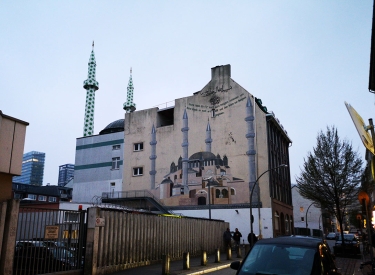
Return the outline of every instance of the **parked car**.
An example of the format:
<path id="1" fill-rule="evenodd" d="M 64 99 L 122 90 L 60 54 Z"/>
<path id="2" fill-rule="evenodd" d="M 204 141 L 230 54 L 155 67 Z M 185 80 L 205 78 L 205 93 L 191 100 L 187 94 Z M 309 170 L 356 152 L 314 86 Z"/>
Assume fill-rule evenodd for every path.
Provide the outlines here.
<path id="1" fill-rule="evenodd" d="M 39 274 L 77 269 L 82 267 L 82 259 L 78 259 L 77 255 L 73 251 L 60 247 L 46 246 L 44 242 L 40 241 L 20 241 L 16 243 L 16 249 L 14 257 L 14 269 L 17 274 Z"/>
<path id="2" fill-rule="evenodd" d="M 52 248 L 63 248 L 73 251 L 75 250 L 75 248 L 71 246 L 69 247 L 68 243 L 67 242 L 59 241 L 44 241 L 42 242 L 46 245 L 45 246 Z"/>
<path id="3" fill-rule="evenodd" d="M 327 244 L 322 239 L 302 236 L 284 236 L 275 238 L 265 239 L 258 240 L 242 262 L 236 261 L 231 263 L 231 268 L 237 270 L 236 275 L 275 274 L 307 275 L 314 274 L 321 274 L 338 275 L 340 274 L 335 263 L 334 256 L 331 254 Z"/>
<path id="4" fill-rule="evenodd" d="M 331 232 L 327 234 L 326 237 L 327 240 L 335 240 L 336 238 L 336 233 L 335 232 Z"/>
<path id="5" fill-rule="evenodd" d="M 361 252 L 360 251 L 360 246 L 358 238 L 353 234 L 344 234 L 344 244 L 343 246 L 342 238 L 341 234 L 339 234 L 337 239 L 334 246 L 333 245 L 334 254 L 337 255 L 343 255 L 343 254 L 355 256 L 360 256 Z"/>
<path id="6" fill-rule="evenodd" d="M 37 247 L 45 247 L 45 244 L 41 241 L 26 240 L 22 241 L 16 241 L 15 251 L 17 252 L 18 250 L 22 248 Z"/>

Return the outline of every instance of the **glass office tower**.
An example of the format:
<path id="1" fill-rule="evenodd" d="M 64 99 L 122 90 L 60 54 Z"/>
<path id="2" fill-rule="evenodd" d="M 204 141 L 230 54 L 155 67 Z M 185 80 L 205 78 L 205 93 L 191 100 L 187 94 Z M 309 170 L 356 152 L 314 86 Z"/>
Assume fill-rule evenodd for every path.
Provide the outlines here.
<path id="1" fill-rule="evenodd" d="M 58 187 L 59 186 L 65 186 L 74 176 L 74 169 L 75 165 L 73 164 L 66 164 L 64 165 L 59 166 Z"/>
<path id="2" fill-rule="evenodd" d="M 23 154 L 22 170 L 21 175 L 13 177 L 13 182 L 41 186 L 43 183 L 44 170 L 45 158 L 45 153 L 33 151 Z"/>

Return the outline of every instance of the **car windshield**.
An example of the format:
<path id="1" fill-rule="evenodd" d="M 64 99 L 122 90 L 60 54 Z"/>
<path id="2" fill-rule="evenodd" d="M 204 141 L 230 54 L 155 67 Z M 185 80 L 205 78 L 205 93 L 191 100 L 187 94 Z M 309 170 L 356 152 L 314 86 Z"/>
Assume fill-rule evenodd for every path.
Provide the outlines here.
<path id="1" fill-rule="evenodd" d="M 310 247 L 289 246 L 277 244 L 256 244 L 251 251 L 238 274 L 243 275 L 270 274 L 310 274 L 312 270 L 315 255 L 317 251 Z"/>
<path id="2" fill-rule="evenodd" d="M 354 234 L 344 234 L 344 240 L 347 241 L 352 241 L 356 239 L 356 238 Z M 341 233 L 340 235 L 339 233 L 338 240 L 339 241 L 343 240 L 342 239 Z"/>

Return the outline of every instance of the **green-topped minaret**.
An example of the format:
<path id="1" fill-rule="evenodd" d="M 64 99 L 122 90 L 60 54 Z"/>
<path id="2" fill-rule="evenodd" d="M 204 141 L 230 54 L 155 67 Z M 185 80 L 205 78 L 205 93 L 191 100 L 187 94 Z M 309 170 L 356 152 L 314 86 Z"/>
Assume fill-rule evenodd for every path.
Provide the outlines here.
<path id="1" fill-rule="evenodd" d="M 127 90 L 127 101 L 123 104 L 123 108 L 127 113 L 130 112 L 134 112 L 136 109 L 136 105 L 133 101 L 133 92 L 134 90 L 132 78 L 132 69 L 130 69 L 130 76 L 128 85 Z"/>
<path id="2" fill-rule="evenodd" d="M 86 104 L 85 108 L 84 127 L 83 136 L 89 136 L 94 134 L 94 119 L 95 97 L 95 91 L 99 89 L 99 84 L 96 80 L 96 64 L 94 52 L 94 41 L 92 45 L 92 50 L 89 61 L 88 66 L 88 79 L 84 81 L 83 86 L 86 91 Z"/>

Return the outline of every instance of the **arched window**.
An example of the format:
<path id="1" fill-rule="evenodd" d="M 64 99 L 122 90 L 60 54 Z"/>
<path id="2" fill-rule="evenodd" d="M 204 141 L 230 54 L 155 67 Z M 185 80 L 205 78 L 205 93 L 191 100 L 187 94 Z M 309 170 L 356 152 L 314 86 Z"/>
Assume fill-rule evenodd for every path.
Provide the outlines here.
<path id="1" fill-rule="evenodd" d="M 219 189 L 216 189 L 215 193 L 216 197 L 216 198 L 220 198 L 220 195 L 221 193 Z"/>
<path id="2" fill-rule="evenodd" d="M 228 198 L 228 190 L 227 189 L 223 189 L 222 192 L 223 198 Z"/>
<path id="3" fill-rule="evenodd" d="M 232 188 L 230 189 L 232 197 L 234 194 L 235 196 L 235 190 L 236 189 Z"/>
<path id="4" fill-rule="evenodd" d="M 288 236 L 290 234 L 289 230 L 290 232 L 290 229 L 289 216 L 287 213 L 285 216 L 285 231 Z"/>
<path id="5" fill-rule="evenodd" d="M 223 159 L 223 164 L 224 166 L 228 166 L 228 160 L 227 156 L 224 156 Z"/>
<path id="6" fill-rule="evenodd" d="M 275 210 L 274 219 L 274 224 L 275 230 L 279 231 L 279 225 L 280 221 L 278 212 L 276 211 Z"/>

